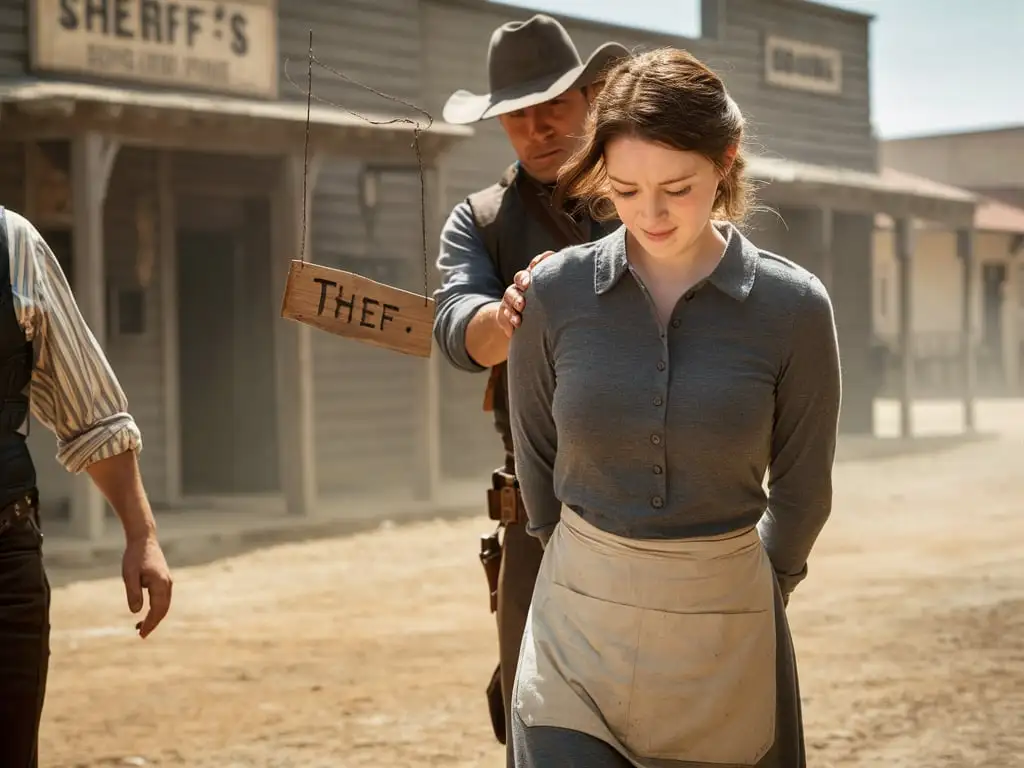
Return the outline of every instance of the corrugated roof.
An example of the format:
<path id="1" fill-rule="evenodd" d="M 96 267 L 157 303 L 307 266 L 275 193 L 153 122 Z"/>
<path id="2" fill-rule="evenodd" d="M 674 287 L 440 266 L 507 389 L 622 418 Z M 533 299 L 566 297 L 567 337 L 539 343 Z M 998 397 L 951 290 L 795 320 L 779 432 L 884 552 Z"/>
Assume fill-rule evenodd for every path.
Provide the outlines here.
<path id="1" fill-rule="evenodd" d="M 901 171 L 891 168 L 883 168 L 879 174 L 885 183 L 898 187 L 914 191 L 918 194 L 952 200 L 959 200 L 967 202 L 978 202 L 979 196 L 967 190 Z"/>
<path id="2" fill-rule="evenodd" d="M 753 156 L 748 159 L 748 170 L 753 177 L 765 181 L 783 183 L 795 183 L 799 182 L 842 187 L 852 187 L 892 194 L 902 194 L 954 202 L 971 203 L 977 201 L 977 196 L 971 192 L 888 169 L 879 174 L 836 167 L 818 165 L 783 159 Z"/>
<path id="3" fill-rule="evenodd" d="M 0 101 L 13 103 L 54 102 L 62 101 L 99 103 L 116 106 L 135 107 L 282 122 L 305 123 L 307 116 L 306 102 L 264 101 L 223 96 L 132 89 L 73 82 L 38 80 L 0 83 Z M 314 103 L 309 110 L 310 122 L 322 127 L 348 128 L 399 133 L 411 133 L 413 126 L 407 122 L 386 122 L 399 116 L 359 111 L 362 116 L 378 124 L 370 123 L 341 109 Z M 455 138 L 473 136 L 472 128 L 449 124 L 436 119 L 427 133 Z"/>
<path id="4" fill-rule="evenodd" d="M 1024 233 L 1024 210 L 997 200 L 975 194 L 976 204 L 974 219 L 974 228 L 979 231 L 1018 233 Z M 964 192 L 957 188 L 928 179 L 892 169 L 887 168 L 882 170 L 881 176 L 906 185 L 911 185 L 926 191 L 932 191 L 938 194 L 946 194 L 951 191 Z M 891 226 L 891 221 L 883 215 L 876 218 L 876 226 L 887 228 Z"/>
<path id="5" fill-rule="evenodd" d="M 987 199 L 980 202 L 976 210 L 974 225 L 975 231 L 1015 234 L 1024 234 L 1024 209 L 1017 208 L 1001 202 Z M 892 218 L 885 214 L 875 214 L 875 226 L 880 229 L 891 229 L 893 225 Z M 916 226 L 927 229 L 941 229 L 943 225 L 927 221 L 919 221 Z"/>
<path id="6" fill-rule="evenodd" d="M 1018 208 L 1003 202 L 986 198 L 979 204 L 975 218 L 975 228 L 981 231 L 1002 232 L 1018 234 L 1024 234 L 1024 209 Z"/>

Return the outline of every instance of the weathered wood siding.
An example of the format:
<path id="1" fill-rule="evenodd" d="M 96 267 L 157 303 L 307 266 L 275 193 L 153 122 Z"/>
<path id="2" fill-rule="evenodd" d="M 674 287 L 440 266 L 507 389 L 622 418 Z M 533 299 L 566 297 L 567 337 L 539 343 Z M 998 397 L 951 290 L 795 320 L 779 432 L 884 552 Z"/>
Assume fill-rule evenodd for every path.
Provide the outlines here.
<path id="1" fill-rule="evenodd" d="M 423 100 L 427 109 L 439 117 L 447 97 L 460 87 L 479 93 L 487 90 L 486 57 L 487 45 L 493 30 L 511 19 L 526 19 L 532 12 L 474 0 L 428 0 L 422 3 L 424 51 Z M 454 478 L 477 478 L 501 462 L 502 451 L 490 414 L 483 412 L 482 403 L 487 374 L 466 374 L 443 363 L 441 376 L 442 466 L 445 475 Z M 472 192 L 492 183 L 515 157 L 497 121 L 492 120 L 474 125 L 476 136 L 457 145 L 446 158 L 447 203 L 452 206 Z M 646 48 L 668 43 L 673 39 L 638 31 L 613 28 L 591 22 L 561 18 L 584 59 L 600 44 L 611 39 L 631 48 Z"/>
<path id="2" fill-rule="evenodd" d="M 721 72 L 750 122 L 753 139 L 769 153 L 803 161 L 865 169 L 874 168 L 875 146 L 870 127 L 867 21 L 860 17 L 790 0 L 721 0 L 717 37 L 691 40 L 563 18 L 583 57 L 608 38 L 640 50 L 667 44 L 685 46 Z M 444 100 L 454 89 L 486 90 L 485 47 L 494 28 L 511 18 L 526 18 L 532 11 L 473 0 L 291 0 L 279 3 L 280 99 L 304 100 L 309 29 L 314 29 L 314 52 L 320 61 L 359 83 L 423 106 L 439 117 Z M 317 469 L 321 493 L 410 487 L 416 467 L 416 424 L 423 406 L 422 362 L 314 331 L 313 338 Z M 368 228 L 359 207 L 359 160 L 330 160 L 321 171 L 312 210 L 313 243 L 307 259 L 345 268 L 415 291 L 422 291 L 418 179 L 412 168 L 382 175 L 375 226 Z M 157 269 L 147 296 L 147 334 L 141 338 L 109 339 L 109 351 L 146 435 L 143 467 L 151 494 L 159 501 L 165 490 L 160 296 Z M 489 416 L 480 409 L 486 375 L 460 374 L 442 364 L 442 465 L 446 476 L 476 478 L 500 461 L 500 447 Z M 843 94 L 826 96 L 768 87 L 764 81 L 764 36 L 769 33 L 834 46 L 843 52 Z M 455 147 L 445 164 L 447 207 L 491 182 L 514 157 L 496 121 L 476 125 L 478 136 Z M 134 230 L 127 221 L 132 195 L 152 180 L 154 155 L 124 149 L 114 171 L 108 207 L 108 274 L 115 276 L 131 268 Z M 28 0 L 0 0 L 0 79 L 28 74 Z M 361 113 L 410 113 L 408 109 L 317 67 L 313 86 L 315 98 Z M 248 159 L 239 159 L 206 171 L 245 179 Z M 0 175 L 0 184 L 17 185 L 12 163 Z M 411 166 L 415 158 L 409 147 L 391 161 Z M 437 258 L 433 242 L 427 258 Z"/>
<path id="3" fill-rule="evenodd" d="M 421 368 L 423 361 L 313 331 L 316 450 L 318 483 L 322 494 L 408 488 L 413 484 L 416 423 L 423 401 Z M 313 50 L 318 60 L 358 82 L 414 104 L 420 99 L 421 33 L 417 0 L 350 0 L 328 3 L 317 0 L 291 0 L 280 5 L 281 99 L 302 99 L 306 96 L 285 79 L 286 75 L 305 88 L 309 28 L 314 26 Z M 313 245 L 309 259 L 322 264 L 348 269 L 422 294 L 422 264 L 418 175 L 411 169 L 382 174 L 375 226 L 369 232 L 359 207 L 359 161 L 331 159 L 321 171 L 311 218 Z M 362 114 L 412 114 L 409 109 L 347 82 L 333 73 L 314 67 L 313 96 Z M 392 162 L 411 165 L 416 161 L 412 148 L 403 146 Z"/>
<path id="4" fill-rule="evenodd" d="M 105 351 L 127 395 L 130 409 L 143 435 L 143 450 L 140 456 L 140 466 L 148 493 L 157 504 L 166 501 L 166 440 L 163 367 L 163 318 L 161 302 L 159 252 L 155 252 L 152 281 L 145 289 L 145 326 L 143 334 L 120 336 L 115 328 L 107 328 Z M 157 190 L 157 152 L 150 150 L 123 147 L 117 158 L 111 175 L 104 213 L 104 243 L 106 276 L 108 288 L 137 286 L 136 265 L 139 253 L 136 220 L 136 206 L 147 194 L 152 196 L 155 210 Z M 159 229 L 155 243 L 159 243 Z"/>
<path id="5" fill-rule="evenodd" d="M 803 161 L 865 169 L 874 167 L 874 146 L 869 121 L 867 21 L 861 17 L 783 0 L 722 0 L 718 36 L 694 40 L 561 17 L 584 59 L 600 44 L 612 39 L 638 51 L 668 45 L 687 48 L 722 74 L 735 99 L 747 115 L 759 151 Z M 487 91 L 486 52 L 491 34 L 499 25 L 513 19 L 525 20 L 534 11 L 475 0 L 425 0 L 422 4 L 424 59 L 423 82 L 424 104 L 438 116 L 448 95 L 461 87 L 478 93 Z M 481 410 L 486 374 L 467 374 L 442 366 L 442 419 L 443 469 L 449 477 L 477 477 L 500 461 L 501 449 L 489 415 Z M 831 97 L 768 87 L 764 76 L 764 37 L 769 33 L 839 47 L 843 54 L 843 94 Z M 446 162 L 449 206 L 493 182 L 514 156 L 496 120 L 474 125 L 478 135 L 454 148 Z"/>
<path id="6" fill-rule="evenodd" d="M 718 39 L 703 41 L 705 62 L 723 76 L 731 93 L 748 119 L 751 137 L 759 151 L 793 160 L 865 170 L 875 170 L 876 147 L 870 124 L 868 19 L 811 3 L 798 3 L 791 0 L 726 0 L 720 5 L 723 9 Z M 824 95 L 769 85 L 765 78 L 765 39 L 768 34 L 839 49 L 842 55 L 842 92 L 838 95 Z"/>
<path id="7" fill-rule="evenodd" d="M 0 78 L 10 78 L 24 76 L 28 71 L 28 58 L 29 0 L 0 0 Z"/>

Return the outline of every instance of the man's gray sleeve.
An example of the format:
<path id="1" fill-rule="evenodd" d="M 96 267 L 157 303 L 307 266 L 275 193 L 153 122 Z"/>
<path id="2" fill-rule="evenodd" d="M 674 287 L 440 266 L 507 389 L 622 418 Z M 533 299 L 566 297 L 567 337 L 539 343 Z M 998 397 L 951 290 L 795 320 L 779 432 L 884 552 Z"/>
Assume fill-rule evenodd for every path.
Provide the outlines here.
<path id="1" fill-rule="evenodd" d="M 456 368 L 469 372 L 485 371 L 468 353 L 466 347 L 466 331 L 469 323 L 482 306 L 501 300 L 506 287 L 498 274 L 474 221 L 472 211 L 467 202 L 463 201 L 455 206 L 442 230 L 437 264 L 440 275 L 440 288 L 434 293 L 435 302 L 434 337 L 444 357 Z"/>

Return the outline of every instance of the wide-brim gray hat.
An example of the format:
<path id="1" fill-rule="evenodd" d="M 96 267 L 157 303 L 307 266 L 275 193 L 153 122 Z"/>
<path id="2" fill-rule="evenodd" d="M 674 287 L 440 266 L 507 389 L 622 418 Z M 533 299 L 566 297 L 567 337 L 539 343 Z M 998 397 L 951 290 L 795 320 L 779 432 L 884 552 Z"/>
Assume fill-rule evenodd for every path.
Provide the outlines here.
<path id="1" fill-rule="evenodd" d="M 557 20 L 544 14 L 538 14 L 523 22 L 508 22 L 492 33 L 487 57 L 490 93 L 478 94 L 460 89 L 450 96 L 443 109 L 443 118 L 447 123 L 466 124 L 490 118 L 546 102 L 574 88 L 582 88 L 595 82 L 603 72 L 618 60 L 629 55 L 629 51 L 619 43 L 609 42 L 597 48 L 586 61 L 582 60 L 568 33 Z"/>

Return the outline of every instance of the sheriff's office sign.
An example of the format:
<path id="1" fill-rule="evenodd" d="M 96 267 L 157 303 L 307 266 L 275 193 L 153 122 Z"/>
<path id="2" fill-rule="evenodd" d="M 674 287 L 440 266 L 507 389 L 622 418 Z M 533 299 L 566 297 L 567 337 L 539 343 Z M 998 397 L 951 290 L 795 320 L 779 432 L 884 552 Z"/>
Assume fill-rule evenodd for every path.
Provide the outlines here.
<path id="1" fill-rule="evenodd" d="M 277 98 L 279 78 L 277 48 L 277 0 L 31 0 L 31 58 L 33 69 L 250 96 Z"/>

